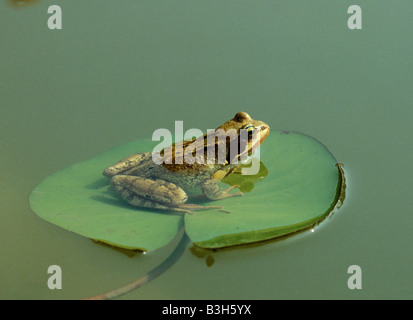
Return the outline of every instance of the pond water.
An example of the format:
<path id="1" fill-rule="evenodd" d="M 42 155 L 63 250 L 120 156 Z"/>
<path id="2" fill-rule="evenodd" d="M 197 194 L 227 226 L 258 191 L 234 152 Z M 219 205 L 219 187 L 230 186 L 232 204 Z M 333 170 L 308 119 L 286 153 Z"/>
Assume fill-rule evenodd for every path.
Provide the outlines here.
<path id="1" fill-rule="evenodd" d="M 1 250 L 0 299 L 79 299 L 111 290 L 143 276 L 171 253 L 179 239 L 153 253 L 129 255 L 64 230 L 42 220 L 30 210 L 28 198 L 33 188 L 48 176 L 68 166 L 91 158 L 128 141 L 150 137 L 157 128 L 173 129 L 175 120 L 182 120 L 185 128 L 214 129 L 239 111 L 245 111 L 276 129 L 303 132 L 322 142 L 345 168 L 348 184 L 346 200 L 338 212 L 311 232 L 260 245 L 200 254 L 187 247 L 178 261 L 161 276 L 123 297 L 127 299 L 339 299 L 412 298 L 413 286 L 407 279 L 413 278 L 413 247 L 411 199 L 412 177 L 410 162 L 412 158 L 413 78 L 412 1 L 357 1 L 362 10 L 362 30 L 350 30 L 347 25 L 349 3 L 319 1 L 158 1 L 73 1 L 62 3 L 62 30 L 48 29 L 48 7 L 57 3 L 39 0 L 24 2 L 4 1 L 0 3 L 0 246 Z M 62 290 L 50 290 L 47 285 L 49 265 L 59 265 L 62 270 Z M 362 271 L 362 290 L 350 290 L 347 285 L 350 265 L 359 265 Z"/>

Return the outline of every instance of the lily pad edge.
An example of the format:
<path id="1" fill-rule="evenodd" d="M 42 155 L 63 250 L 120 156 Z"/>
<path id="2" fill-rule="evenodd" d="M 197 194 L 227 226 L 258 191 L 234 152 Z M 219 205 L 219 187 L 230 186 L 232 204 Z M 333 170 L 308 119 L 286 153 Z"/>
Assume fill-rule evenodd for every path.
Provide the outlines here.
<path id="1" fill-rule="evenodd" d="M 254 237 L 249 236 L 245 241 L 240 240 L 237 245 L 231 244 L 225 245 L 225 238 L 232 239 L 235 237 L 241 239 L 245 233 L 251 235 L 251 232 L 233 234 L 229 234 L 207 240 L 208 241 L 193 242 L 193 245 L 202 249 L 211 250 L 239 247 L 260 243 L 264 243 L 270 241 L 279 240 L 310 230 L 319 225 L 327 218 L 332 217 L 343 204 L 346 194 L 346 180 L 344 170 L 344 164 L 340 163 L 336 163 L 336 167 L 338 168 L 338 180 L 336 196 L 330 207 L 326 212 L 315 218 L 298 224 L 292 225 L 287 228 L 273 228 L 259 230 L 256 232 L 258 240 L 254 241 Z M 297 229 L 297 225 L 303 225 L 303 228 Z M 276 233 L 281 229 L 285 232 L 280 233 Z M 267 232 L 268 236 L 261 236 Z M 214 245 L 214 243 L 221 243 L 221 245 Z"/>

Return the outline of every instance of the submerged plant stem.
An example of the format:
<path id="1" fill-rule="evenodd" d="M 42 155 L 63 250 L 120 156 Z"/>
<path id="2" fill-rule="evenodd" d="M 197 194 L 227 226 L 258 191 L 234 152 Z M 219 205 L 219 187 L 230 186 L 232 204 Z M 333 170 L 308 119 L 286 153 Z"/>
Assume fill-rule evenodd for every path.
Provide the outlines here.
<path id="1" fill-rule="evenodd" d="M 108 300 L 117 298 L 134 290 L 154 279 L 169 269 L 173 265 L 176 263 L 183 253 L 187 245 L 189 239 L 188 238 L 182 227 L 180 232 L 183 234 L 178 244 L 171 254 L 160 264 L 150 271 L 145 275 L 137 280 L 130 283 L 126 285 L 111 291 L 101 294 L 84 299 L 82 300 Z"/>

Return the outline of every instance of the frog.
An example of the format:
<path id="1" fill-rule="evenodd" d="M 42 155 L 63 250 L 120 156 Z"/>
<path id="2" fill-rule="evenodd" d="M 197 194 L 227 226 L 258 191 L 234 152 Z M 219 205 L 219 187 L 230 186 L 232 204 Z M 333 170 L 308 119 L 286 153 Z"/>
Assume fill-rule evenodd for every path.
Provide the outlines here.
<path id="1" fill-rule="evenodd" d="M 242 192 L 230 192 L 239 185 L 233 185 L 223 191 L 220 187 L 219 182 L 240 167 L 240 159 L 247 154 L 251 155 L 254 150 L 263 143 L 270 131 L 269 126 L 262 121 L 252 119 L 247 112 L 237 112 L 233 118 L 225 122 L 215 130 L 210 131 L 202 136 L 173 144 L 159 152 L 158 156 L 162 157 L 163 162 L 154 161 L 154 151 L 133 154 L 108 167 L 103 171 L 103 175 L 110 178 L 110 184 L 123 200 L 135 207 L 139 207 L 187 213 L 192 215 L 195 210 L 221 209 L 223 206 L 203 205 L 188 203 L 188 192 L 198 186 L 202 191 L 201 197 L 214 201 L 244 195 Z M 183 161 L 189 155 L 193 155 L 193 161 Z M 248 139 L 246 141 L 245 136 L 241 129 L 247 132 Z M 236 152 L 230 149 L 237 144 Z"/>

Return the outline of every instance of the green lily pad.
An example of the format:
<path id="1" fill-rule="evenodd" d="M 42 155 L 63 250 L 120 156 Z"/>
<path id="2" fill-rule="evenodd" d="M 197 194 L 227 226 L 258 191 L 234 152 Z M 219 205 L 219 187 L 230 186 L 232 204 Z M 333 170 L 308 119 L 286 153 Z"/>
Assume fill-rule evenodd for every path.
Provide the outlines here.
<path id="1" fill-rule="evenodd" d="M 247 176 L 230 176 L 225 182 L 241 184 L 249 192 L 243 197 L 234 197 L 214 202 L 214 205 L 223 205 L 225 211 L 214 210 L 198 211 L 193 215 L 184 215 L 171 212 L 132 207 L 120 199 L 109 185 L 109 179 L 102 176 L 103 169 L 122 158 L 133 153 L 151 151 L 158 142 L 147 140 L 140 140 L 128 143 L 87 161 L 76 164 L 60 171 L 47 178 L 34 189 L 30 196 L 30 206 L 38 216 L 58 226 L 89 238 L 127 249 L 154 250 L 163 246 L 170 242 L 184 223 L 188 236 L 198 246 L 206 248 L 217 248 L 264 240 L 280 236 L 307 228 L 325 217 L 337 203 L 341 188 L 341 172 L 336 165 L 336 161 L 326 148 L 311 137 L 293 132 L 287 133 L 273 130 L 261 148 L 261 160 L 265 165 L 255 178 Z M 189 202 L 201 202 L 190 197 Z"/>
<path id="2" fill-rule="evenodd" d="M 200 212 L 195 215 L 185 217 L 185 225 L 188 236 L 197 246 L 205 248 L 219 248 L 266 240 L 278 237 L 308 228 L 328 215 L 336 204 L 341 193 L 342 175 L 333 156 L 324 146 L 314 139 L 308 136 L 292 132 L 276 132 L 272 131 L 262 147 L 260 156 L 268 171 L 268 175 L 262 182 L 255 185 L 254 190 L 243 197 L 229 198 L 222 202 L 229 214 L 223 214 L 219 212 Z"/>
<path id="3" fill-rule="evenodd" d="M 103 169 L 124 157 L 135 152 L 145 152 L 153 149 L 155 144 L 150 140 L 140 140 L 122 145 L 90 160 L 73 165 L 54 174 L 36 186 L 30 196 L 30 206 L 37 215 L 47 221 L 66 229 L 86 237 L 126 249 L 136 249 L 145 251 L 154 250 L 167 244 L 175 237 L 183 222 L 183 216 L 167 212 L 155 211 L 132 207 L 122 201 L 109 185 L 110 180 L 102 175 Z"/>

